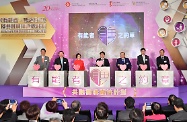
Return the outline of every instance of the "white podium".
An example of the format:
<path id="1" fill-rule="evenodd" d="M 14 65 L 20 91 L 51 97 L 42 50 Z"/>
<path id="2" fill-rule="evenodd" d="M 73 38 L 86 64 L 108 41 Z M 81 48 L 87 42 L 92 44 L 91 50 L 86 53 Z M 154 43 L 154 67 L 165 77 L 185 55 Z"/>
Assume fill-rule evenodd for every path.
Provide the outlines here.
<path id="1" fill-rule="evenodd" d="M 152 71 L 137 71 L 135 72 L 136 78 L 136 87 L 141 87 L 143 88 L 148 87 L 152 87 Z"/>
<path id="2" fill-rule="evenodd" d="M 87 87 L 87 71 L 69 71 L 69 75 L 68 79 L 69 87 Z"/>
<path id="3" fill-rule="evenodd" d="M 49 72 L 48 81 L 48 86 L 51 87 L 66 87 L 67 85 L 67 71 L 49 71 L 48 74 Z"/>
<path id="4" fill-rule="evenodd" d="M 93 88 L 97 88 L 106 87 L 104 88 L 108 87 L 109 89 L 110 85 L 110 67 L 90 67 L 90 87 Z"/>
<path id="5" fill-rule="evenodd" d="M 174 87 L 174 75 L 173 71 L 157 71 L 157 87 Z"/>
<path id="6" fill-rule="evenodd" d="M 115 87 L 119 87 L 117 88 L 122 87 L 131 87 L 131 71 L 115 71 Z"/>
<path id="7" fill-rule="evenodd" d="M 28 87 L 43 87 L 47 86 L 47 71 L 29 71 L 28 74 Z"/>

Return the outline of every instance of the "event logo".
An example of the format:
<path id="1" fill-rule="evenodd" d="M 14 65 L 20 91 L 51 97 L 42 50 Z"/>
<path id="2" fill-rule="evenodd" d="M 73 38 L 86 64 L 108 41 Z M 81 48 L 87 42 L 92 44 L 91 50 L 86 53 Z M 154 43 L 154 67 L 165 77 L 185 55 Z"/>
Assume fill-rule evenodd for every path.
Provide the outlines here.
<path id="1" fill-rule="evenodd" d="M 91 79 L 97 86 L 101 86 L 108 80 L 109 76 L 109 72 L 106 70 L 93 69 L 90 74 Z"/>
<path id="2" fill-rule="evenodd" d="M 65 3 L 66 7 L 70 7 L 71 3 L 69 2 L 67 2 Z"/>
<path id="3" fill-rule="evenodd" d="M 146 85 L 149 83 L 148 80 L 148 76 L 142 75 L 144 76 L 140 76 L 139 79 L 139 84 Z"/>
<path id="4" fill-rule="evenodd" d="M 78 85 L 80 85 L 81 81 L 80 77 L 78 76 L 73 76 L 72 80 L 73 84 Z"/>
<path id="5" fill-rule="evenodd" d="M 118 32 L 118 34 L 115 28 L 116 27 L 108 26 L 110 27 L 102 26 L 100 28 L 99 26 L 98 33 L 99 39 L 102 40 L 100 41 L 106 45 L 108 45 L 112 43 L 116 38 L 120 39 L 129 38 L 133 38 L 135 37 L 135 33 L 133 32 Z"/>
<path id="6" fill-rule="evenodd" d="M 127 85 L 128 81 L 127 82 L 127 77 L 125 76 L 118 76 L 120 77 L 119 84 L 123 85 Z"/>
<path id="7" fill-rule="evenodd" d="M 113 2 L 111 1 L 109 1 L 109 4 L 111 8 Z"/>
<path id="8" fill-rule="evenodd" d="M 35 87 L 39 86 L 40 82 L 40 78 L 37 76 L 33 76 L 32 79 L 32 86 L 36 86 Z"/>
<path id="9" fill-rule="evenodd" d="M 52 76 L 52 83 L 56 85 L 59 85 L 61 83 L 60 80 L 60 76 Z"/>
<path id="10" fill-rule="evenodd" d="M 174 47 L 178 47 L 181 43 L 181 41 L 177 38 L 173 38 L 171 42 L 172 46 Z"/>
<path id="11" fill-rule="evenodd" d="M 113 27 L 108 27 L 108 28 L 104 26 L 101 26 L 98 30 L 98 34 L 101 41 L 102 42 L 106 45 L 107 45 L 113 42 L 116 38 L 116 29 Z"/>
<path id="12" fill-rule="evenodd" d="M 55 11 L 60 10 L 60 8 L 58 4 L 54 4 L 52 5 L 47 5 L 43 6 L 43 10 L 41 11 Z"/>
<path id="13" fill-rule="evenodd" d="M 162 76 L 162 84 L 165 85 L 169 85 L 170 81 L 169 83 L 169 76 Z"/>

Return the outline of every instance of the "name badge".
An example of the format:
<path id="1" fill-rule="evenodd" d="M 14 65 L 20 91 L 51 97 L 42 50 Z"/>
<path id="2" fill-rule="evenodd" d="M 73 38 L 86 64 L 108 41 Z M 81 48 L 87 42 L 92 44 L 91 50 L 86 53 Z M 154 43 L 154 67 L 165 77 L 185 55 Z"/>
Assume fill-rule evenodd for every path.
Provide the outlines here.
<path id="1" fill-rule="evenodd" d="M 147 59 L 144 60 L 147 61 Z"/>
<path id="2" fill-rule="evenodd" d="M 66 62 L 63 63 L 66 64 Z"/>
<path id="3" fill-rule="evenodd" d="M 164 61 L 165 64 L 167 61 Z"/>
<path id="4" fill-rule="evenodd" d="M 47 61 L 46 59 L 45 61 Z"/>

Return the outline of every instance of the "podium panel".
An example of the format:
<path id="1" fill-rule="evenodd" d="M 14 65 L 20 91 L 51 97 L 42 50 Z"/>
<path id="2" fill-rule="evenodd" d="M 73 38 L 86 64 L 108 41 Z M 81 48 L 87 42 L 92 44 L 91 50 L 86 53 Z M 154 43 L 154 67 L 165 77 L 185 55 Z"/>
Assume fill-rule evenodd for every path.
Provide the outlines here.
<path id="1" fill-rule="evenodd" d="M 122 87 L 131 87 L 131 71 L 115 71 L 115 87 L 119 87 L 117 88 Z"/>
<path id="2" fill-rule="evenodd" d="M 47 86 L 52 87 L 66 87 L 67 85 L 67 71 L 49 71 L 49 75 L 48 79 L 49 77 L 48 83 L 49 85 Z"/>
<path id="3" fill-rule="evenodd" d="M 92 88 L 96 88 L 100 87 L 99 88 L 103 87 L 107 88 L 105 87 L 110 87 L 110 67 L 90 67 L 90 87 Z"/>
<path id="4" fill-rule="evenodd" d="M 152 71 L 137 71 L 135 72 L 136 78 L 136 87 L 141 87 L 143 88 L 148 87 L 152 87 Z"/>
<path id="5" fill-rule="evenodd" d="M 69 87 L 87 87 L 87 72 L 85 71 L 69 71 L 69 75 L 68 79 Z"/>
<path id="6" fill-rule="evenodd" d="M 157 71 L 157 87 L 174 87 L 174 75 L 173 71 Z"/>
<path id="7" fill-rule="evenodd" d="M 47 71 L 29 71 L 28 74 L 28 87 L 42 87 L 47 86 Z"/>

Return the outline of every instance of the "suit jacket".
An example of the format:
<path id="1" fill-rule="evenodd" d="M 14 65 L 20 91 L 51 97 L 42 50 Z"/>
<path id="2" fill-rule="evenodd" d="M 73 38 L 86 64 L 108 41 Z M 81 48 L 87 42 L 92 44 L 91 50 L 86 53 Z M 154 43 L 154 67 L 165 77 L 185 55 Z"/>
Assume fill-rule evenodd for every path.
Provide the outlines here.
<path id="1" fill-rule="evenodd" d="M 118 122 L 121 120 L 129 120 L 130 119 L 129 116 L 130 111 L 134 109 L 129 109 L 127 108 L 126 110 L 120 111 L 117 118 L 118 118 Z"/>
<path id="2" fill-rule="evenodd" d="M 44 70 L 45 68 L 48 69 L 49 65 L 49 57 L 47 56 L 44 57 L 44 62 L 42 62 L 42 56 L 38 56 L 36 59 L 35 63 L 33 64 L 39 64 L 40 66 L 39 70 Z"/>
<path id="3" fill-rule="evenodd" d="M 160 55 L 158 58 L 157 56 L 156 63 L 157 61 L 157 66 L 158 70 L 162 70 L 162 67 L 161 69 L 160 64 L 167 64 L 168 65 L 168 69 L 170 69 L 170 62 L 168 57 L 166 56 L 165 55 L 163 60 Z"/>
<path id="4" fill-rule="evenodd" d="M 172 122 L 174 120 L 187 120 L 187 112 L 183 110 L 178 112 L 177 113 L 172 115 L 169 117 L 169 121 L 167 122 Z"/>
<path id="5" fill-rule="evenodd" d="M 5 122 L 3 121 L 10 122 L 16 122 L 17 120 L 17 116 L 15 112 L 12 112 L 12 110 L 7 110 L 6 113 L 5 112 L 1 118 L 0 117 L 0 122 Z"/>
<path id="6" fill-rule="evenodd" d="M 130 58 L 121 59 L 123 58 L 118 58 L 116 64 L 116 68 L 117 66 L 118 70 L 121 70 L 119 66 L 118 65 L 118 64 L 122 64 L 122 65 L 126 64 L 127 68 L 126 67 L 126 71 L 130 69 L 131 69 L 131 63 L 129 59 Z"/>
<path id="7" fill-rule="evenodd" d="M 75 116 L 75 121 L 86 120 L 89 122 L 90 122 L 90 120 L 88 116 L 79 114 L 80 113 L 76 113 Z"/>
<path id="8" fill-rule="evenodd" d="M 139 55 L 137 58 L 138 71 L 139 70 L 141 70 L 140 66 L 138 65 L 142 64 L 146 64 L 147 65 L 147 69 L 145 70 L 150 70 L 150 67 L 149 56 L 145 55 L 145 61 L 144 63 L 142 55 Z"/>
<path id="9" fill-rule="evenodd" d="M 169 105 L 167 106 L 163 106 L 162 109 L 164 111 L 175 111 L 174 106 L 173 105 Z"/>
<path id="10" fill-rule="evenodd" d="M 110 65 L 108 59 L 104 58 L 104 65 L 103 63 L 102 67 L 109 67 Z M 95 61 L 98 62 L 96 61 L 101 61 L 101 58 L 99 58 Z M 97 66 L 97 65 L 96 64 L 96 66 Z"/>
<path id="11" fill-rule="evenodd" d="M 61 61 L 60 57 L 59 57 L 55 59 L 54 66 L 56 64 L 57 65 L 61 65 L 61 69 L 59 69 L 59 71 L 61 70 L 65 71 L 63 70 L 68 71 L 69 71 L 69 64 L 68 59 L 63 57 L 63 63 L 62 65 Z"/>

